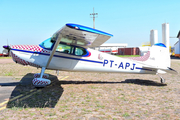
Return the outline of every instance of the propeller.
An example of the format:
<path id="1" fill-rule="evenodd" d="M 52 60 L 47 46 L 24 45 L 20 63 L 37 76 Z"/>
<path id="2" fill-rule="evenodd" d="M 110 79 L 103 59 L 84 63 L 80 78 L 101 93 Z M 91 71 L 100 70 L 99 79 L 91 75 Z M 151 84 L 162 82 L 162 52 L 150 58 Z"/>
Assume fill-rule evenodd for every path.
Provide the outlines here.
<path id="1" fill-rule="evenodd" d="M 7 41 L 7 45 L 5 45 L 2 47 L 8 51 L 9 52 L 5 54 L 8 56 L 10 56 L 10 52 L 11 48 L 8 44 L 8 39 Z"/>
<path id="2" fill-rule="evenodd" d="M 10 50 L 10 46 L 8 45 L 4 45 L 3 48 L 9 50 Z"/>
<path id="3" fill-rule="evenodd" d="M 3 48 L 8 50 L 8 53 L 10 49 L 11 49 L 9 45 L 8 44 L 8 38 L 7 40 L 7 45 L 4 45 Z"/>

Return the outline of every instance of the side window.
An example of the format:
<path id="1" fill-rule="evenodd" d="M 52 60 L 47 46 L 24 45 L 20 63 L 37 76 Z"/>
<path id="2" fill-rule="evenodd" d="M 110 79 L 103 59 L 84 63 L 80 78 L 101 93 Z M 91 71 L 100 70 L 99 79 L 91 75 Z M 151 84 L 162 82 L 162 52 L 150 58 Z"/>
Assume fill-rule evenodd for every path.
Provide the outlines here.
<path id="1" fill-rule="evenodd" d="M 78 56 L 82 56 L 87 54 L 87 53 L 86 49 L 80 47 L 76 47 L 68 45 L 63 44 L 59 44 L 57 48 L 56 47 L 56 51 L 63 53 L 77 55 Z"/>
<path id="2" fill-rule="evenodd" d="M 75 55 L 79 55 L 80 56 L 88 54 L 87 53 L 85 49 L 84 48 L 76 47 L 75 51 Z"/>
<path id="3" fill-rule="evenodd" d="M 72 51 L 73 47 L 66 45 L 63 44 L 59 44 L 56 50 L 56 51 L 69 54 L 72 54 Z"/>

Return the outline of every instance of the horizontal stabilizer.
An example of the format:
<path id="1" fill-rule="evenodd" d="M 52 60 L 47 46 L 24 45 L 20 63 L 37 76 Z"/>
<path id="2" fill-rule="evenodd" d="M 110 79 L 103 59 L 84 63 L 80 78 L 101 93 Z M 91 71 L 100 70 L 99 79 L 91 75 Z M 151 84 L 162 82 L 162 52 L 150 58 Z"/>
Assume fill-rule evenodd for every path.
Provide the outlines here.
<path id="1" fill-rule="evenodd" d="M 179 73 L 175 70 L 171 68 L 167 67 L 167 69 L 159 68 L 147 67 L 143 67 L 144 70 L 150 70 L 156 72 L 160 71 L 158 70 L 162 71 L 173 74 L 177 74 Z"/>
<path id="2" fill-rule="evenodd" d="M 168 67 L 168 70 L 163 70 L 165 71 L 172 74 L 178 74 L 178 72 L 177 71 L 173 69 Z"/>

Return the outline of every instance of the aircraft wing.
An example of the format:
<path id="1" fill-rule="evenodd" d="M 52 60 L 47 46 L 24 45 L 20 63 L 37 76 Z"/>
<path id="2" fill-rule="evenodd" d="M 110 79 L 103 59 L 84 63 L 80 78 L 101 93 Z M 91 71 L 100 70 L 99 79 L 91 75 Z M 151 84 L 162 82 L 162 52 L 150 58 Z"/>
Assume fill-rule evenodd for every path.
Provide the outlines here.
<path id="1" fill-rule="evenodd" d="M 114 36 L 110 34 L 102 31 L 87 27 L 81 25 L 73 24 L 69 23 L 71 24 L 66 24 L 63 28 L 59 30 L 55 33 L 54 34 L 52 37 L 53 42 L 58 40 L 58 37 L 61 33 L 61 38 L 60 42 L 68 43 L 68 44 L 72 45 L 81 46 L 86 48 L 90 47 L 94 47 L 99 46 L 105 42 L 111 37 Z"/>
<path id="2" fill-rule="evenodd" d="M 66 43 L 70 45 L 72 45 L 81 46 L 86 48 L 88 47 L 92 47 L 99 46 L 105 42 L 111 37 L 114 36 L 108 33 L 104 32 L 91 28 L 80 25 L 74 24 L 66 24 L 66 25 L 55 33 L 53 35 L 51 39 L 52 42 L 55 42 L 55 44 L 50 54 L 50 56 L 46 64 L 45 68 L 47 68 L 49 65 L 59 43 L 62 42 Z"/>
<path id="3" fill-rule="evenodd" d="M 158 72 L 159 70 L 162 71 L 173 74 L 178 74 L 178 72 L 171 68 L 167 67 L 167 69 L 160 68 L 146 67 L 142 67 L 143 70 L 155 71 Z"/>

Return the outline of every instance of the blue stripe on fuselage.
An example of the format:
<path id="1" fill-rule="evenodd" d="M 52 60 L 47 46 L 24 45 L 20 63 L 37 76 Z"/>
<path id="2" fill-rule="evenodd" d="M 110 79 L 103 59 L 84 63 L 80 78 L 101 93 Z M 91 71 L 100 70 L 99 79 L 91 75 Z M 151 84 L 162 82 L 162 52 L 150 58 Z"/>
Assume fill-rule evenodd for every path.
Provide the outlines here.
<path id="1" fill-rule="evenodd" d="M 149 69 L 136 67 L 136 69 L 145 70 L 150 71 L 154 71 L 150 69 Z"/>
<path id="2" fill-rule="evenodd" d="M 103 64 L 103 62 L 91 60 L 83 59 L 77 58 L 69 57 L 58 55 L 54 55 L 54 57 L 67 58 L 65 59 L 79 60 L 89 62 L 98 63 Z M 43 53 L 39 52 L 30 51 L 15 49 L 11 49 L 11 50 L 24 52 L 29 53 L 40 54 L 41 55 L 50 56 L 50 54 Z"/>

